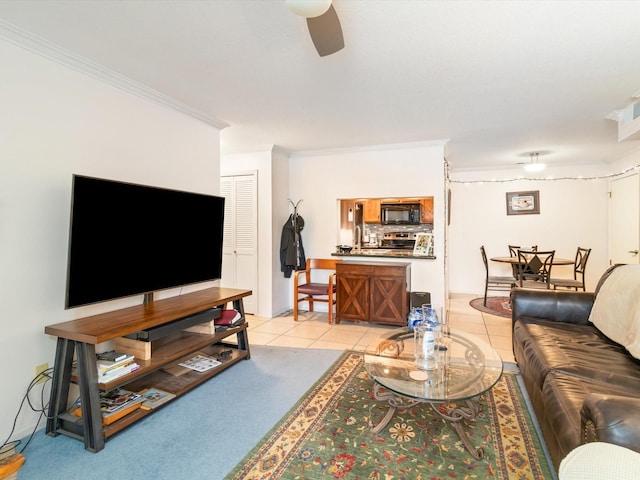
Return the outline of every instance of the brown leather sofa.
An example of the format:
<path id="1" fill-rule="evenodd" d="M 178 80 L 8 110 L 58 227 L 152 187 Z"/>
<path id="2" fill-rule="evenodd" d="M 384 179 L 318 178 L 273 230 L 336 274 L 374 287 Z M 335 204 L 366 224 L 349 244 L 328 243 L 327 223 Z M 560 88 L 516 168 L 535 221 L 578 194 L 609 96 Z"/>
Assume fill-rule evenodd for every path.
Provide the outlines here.
<path id="1" fill-rule="evenodd" d="M 513 311 L 512 320 L 514 355 L 523 378 L 552 460 L 557 470 L 562 459 L 572 450 L 583 443 L 598 441 L 613 443 L 640 452 L 640 361 L 632 356 L 625 347 L 611 340 L 588 320 L 597 294 L 616 267 L 611 267 L 600 280 L 595 293 L 553 290 L 514 289 L 511 294 Z"/>

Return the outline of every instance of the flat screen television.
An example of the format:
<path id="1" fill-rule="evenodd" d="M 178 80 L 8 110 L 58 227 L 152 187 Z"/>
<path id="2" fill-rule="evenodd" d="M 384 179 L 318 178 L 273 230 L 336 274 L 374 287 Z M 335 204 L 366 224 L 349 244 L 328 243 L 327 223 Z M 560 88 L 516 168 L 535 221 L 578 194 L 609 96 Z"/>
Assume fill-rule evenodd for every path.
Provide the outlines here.
<path id="1" fill-rule="evenodd" d="M 220 279 L 222 270 L 222 254 L 224 211 L 224 197 L 181 191 L 77 175 L 73 175 L 65 309 L 141 294 L 147 294 L 164 289 Z"/>

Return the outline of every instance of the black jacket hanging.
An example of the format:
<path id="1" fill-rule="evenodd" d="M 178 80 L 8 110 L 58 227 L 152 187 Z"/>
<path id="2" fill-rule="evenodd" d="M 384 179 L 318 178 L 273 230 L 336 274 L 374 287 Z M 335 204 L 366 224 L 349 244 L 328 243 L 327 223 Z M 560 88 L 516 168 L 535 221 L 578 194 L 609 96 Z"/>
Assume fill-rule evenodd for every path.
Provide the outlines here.
<path id="1" fill-rule="evenodd" d="M 305 268 L 306 262 L 302 241 L 300 233 L 304 227 L 304 219 L 298 214 L 295 219 L 292 213 L 287 221 L 283 226 L 280 249 L 281 270 L 284 274 L 285 278 L 290 278 L 293 270 L 301 270 Z M 296 249 L 296 235 L 298 240 L 298 244 Z"/>

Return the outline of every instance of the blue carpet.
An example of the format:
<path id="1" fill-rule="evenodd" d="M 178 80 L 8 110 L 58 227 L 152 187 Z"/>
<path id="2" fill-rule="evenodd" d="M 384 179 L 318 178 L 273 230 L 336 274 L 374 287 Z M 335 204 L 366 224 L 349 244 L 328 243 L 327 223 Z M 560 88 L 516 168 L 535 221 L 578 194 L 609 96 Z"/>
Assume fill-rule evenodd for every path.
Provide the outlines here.
<path id="1" fill-rule="evenodd" d="M 49 437 L 40 429 L 24 453 L 26 461 L 18 476 L 18 480 L 111 480 L 115 479 L 166 480 L 221 480 L 280 419 L 337 359 L 343 351 L 251 346 L 251 359 L 240 362 L 188 393 L 110 439 L 103 450 L 95 454 L 85 451 L 82 442 L 65 436 Z"/>

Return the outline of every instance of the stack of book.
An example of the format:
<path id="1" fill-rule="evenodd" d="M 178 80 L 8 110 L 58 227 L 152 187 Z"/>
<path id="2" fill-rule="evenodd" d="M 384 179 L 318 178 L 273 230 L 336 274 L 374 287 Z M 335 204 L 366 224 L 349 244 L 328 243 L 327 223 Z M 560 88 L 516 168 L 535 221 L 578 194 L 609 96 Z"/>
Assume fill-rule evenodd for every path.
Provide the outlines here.
<path id="1" fill-rule="evenodd" d="M 107 383 L 120 377 L 128 374 L 140 368 L 140 365 L 135 362 L 135 357 L 129 354 L 111 351 L 97 354 L 97 363 L 98 379 L 99 383 Z"/>
<path id="2" fill-rule="evenodd" d="M 100 405 L 103 423 L 105 425 L 109 425 L 141 407 L 143 402 L 148 399 L 141 394 L 118 388 L 107 392 L 100 392 Z M 70 413 L 78 417 L 82 417 L 82 409 L 80 399 L 78 399 L 71 408 Z"/>
<path id="3" fill-rule="evenodd" d="M 141 406 L 145 399 L 142 395 L 123 389 L 118 389 L 101 393 L 100 400 L 103 422 L 105 425 L 109 425 L 115 421 L 127 415 Z"/>

